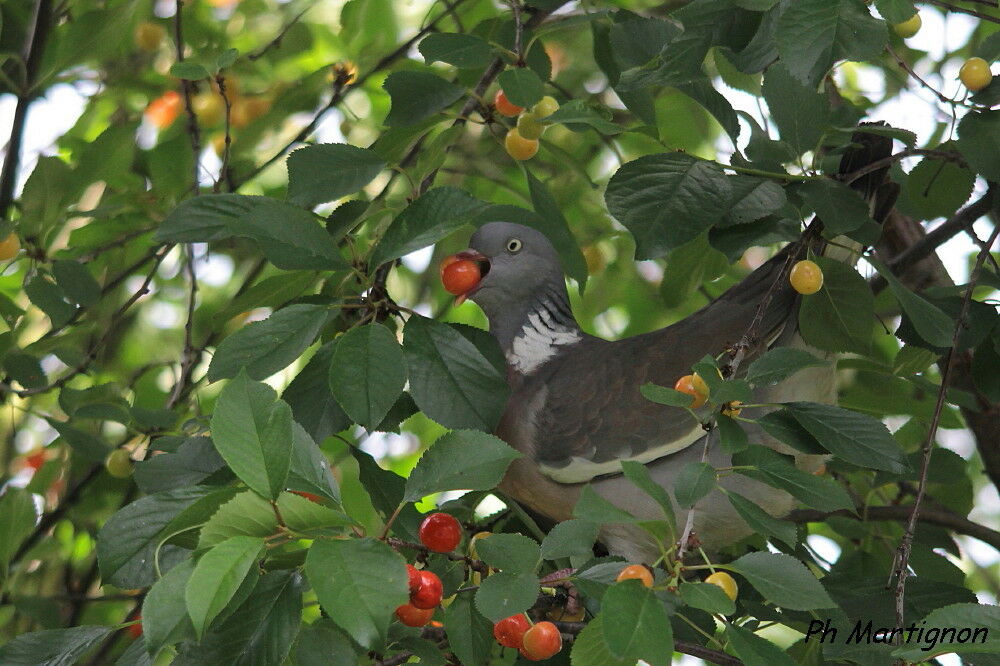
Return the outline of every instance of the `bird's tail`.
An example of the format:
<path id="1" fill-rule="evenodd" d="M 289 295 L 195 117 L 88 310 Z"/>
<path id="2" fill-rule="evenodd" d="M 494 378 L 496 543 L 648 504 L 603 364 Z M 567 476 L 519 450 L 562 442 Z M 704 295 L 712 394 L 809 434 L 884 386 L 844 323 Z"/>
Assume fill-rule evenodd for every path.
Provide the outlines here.
<path id="1" fill-rule="evenodd" d="M 889 164 L 887 160 L 892 153 L 892 139 L 884 134 L 871 131 L 888 127 L 883 121 L 860 124 L 852 136 L 851 144 L 842 156 L 838 172 L 841 179 L 846 179 L 855 174 L 860 174 L 849 183 L 850 187 L 860 194 L 869 205 L 869 214 L 879 226 L 885 221 L 893 207 L 899 192 L 899 186 L 888 179 Z M 861 243 L 845 236 L 840 236 L 826 243 L 822 251 L 824 256 L 852 264 L 856 263 L 862 248 Z M 868 171 L 874 164 L 879 166 Z"/>

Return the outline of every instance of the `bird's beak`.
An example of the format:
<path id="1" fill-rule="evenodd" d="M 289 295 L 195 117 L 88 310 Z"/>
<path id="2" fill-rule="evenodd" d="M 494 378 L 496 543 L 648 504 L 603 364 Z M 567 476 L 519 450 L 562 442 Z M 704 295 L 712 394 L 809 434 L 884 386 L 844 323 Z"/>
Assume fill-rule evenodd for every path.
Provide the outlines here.
<path id="1" fill-rule="evenodd" d="M 488 257 L 475 250 L 468 249 L 463 251 L 449 256 L 444 259 L 441 264 L 441 269 L 442 279 L 444 279 L 444 272 L 447 267 L 455 262 L 464 260 L 473 262 L 478 266 L 479 272 L 478 279 L 464 290 L 460 292 L 456 295 L 455 306 L 461 305 L 468 297 L 479 285 L 482 279 L 490 271 L 490 263 Z"/>

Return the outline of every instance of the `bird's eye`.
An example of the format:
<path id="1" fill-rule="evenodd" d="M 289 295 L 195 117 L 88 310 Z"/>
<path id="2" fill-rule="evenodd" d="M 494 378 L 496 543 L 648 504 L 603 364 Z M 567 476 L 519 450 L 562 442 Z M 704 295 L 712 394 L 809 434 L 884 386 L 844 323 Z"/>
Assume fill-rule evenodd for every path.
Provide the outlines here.
<path id="1" fill-rule="evenodd" d="M 516 253 L 520 251 L 522 247 L 522 243 L 518 238 L 512 238 L 508 240 L 506 248 L 509 253 Z"/>

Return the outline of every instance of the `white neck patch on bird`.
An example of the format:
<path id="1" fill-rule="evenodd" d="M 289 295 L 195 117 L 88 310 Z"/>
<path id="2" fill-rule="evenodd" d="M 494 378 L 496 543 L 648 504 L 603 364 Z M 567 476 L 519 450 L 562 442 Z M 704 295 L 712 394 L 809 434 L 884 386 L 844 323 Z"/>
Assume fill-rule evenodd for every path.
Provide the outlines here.
<path id="1" fill-rule="evenodd" d="M 518 335 L 512 340 L 511 347 L 505 354 L 508 363 L 518 372 L 524 375 L 530 375 L 556 355 L 560 347 L 577 343 L 583 338 L 579 328 L 566 325 L 556 320 L 544 306 L 528 315 L 527 320 Z"/>

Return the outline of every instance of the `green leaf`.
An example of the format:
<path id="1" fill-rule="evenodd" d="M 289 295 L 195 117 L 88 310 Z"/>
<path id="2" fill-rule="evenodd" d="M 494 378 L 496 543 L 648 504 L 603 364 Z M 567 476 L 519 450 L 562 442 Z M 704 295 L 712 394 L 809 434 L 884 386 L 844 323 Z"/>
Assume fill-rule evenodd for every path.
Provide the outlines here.
<path id="1" fill-rule="evenodd" d="M 713 280 L 726 271 L 729 262 L 723 254 L 709 245 L 707 234 L 702 234 L 670 252 L 659 289 L 660 295 L 665 305 L 672 308 L 681 306 L 690 296 L 706 282 Z M 686 406 L 691 403 L 687 402 L 679 406 Z"/>
<path id="2" fill-rule="evenodd" d="M 22 543 L 34 529 L 37 517 L 35 505 L 31 494 L 24 490 L 8 486 L 0 497 L 0 584 L 6 579 L 7 569 L 8 564 Z"/>
<path id="3" fill-rule="evenodd" d="M 30 299 L 31 303 L 44 312 L 49 318 L 53 328 L 61 326 L 68 323 L 76 313 L 77 309 L 75 305 L 71 304 L 62 289 L 44 272 L 36 272 L 25 281 L 23 289 L 26 296 Z"/>
<path id="4" fill-rule="evenodd" d="M 369 265 L 374 268 L 386 262 L 437 242 L 472 220 L 475 215 L 487 207 L 486 203 L 475 198 L 459 188 L 447 186 L 429 190 L 414 201 L 395 218 L 379 242 L 372 254 Z"/>
<path id="5" fill-rule="evenodd" d="M 386 166 L 385 162 L 375 151 L 346 144 L 319 144 L 300 148 L 290 154 L 287 161 L 288 173 L 288 198 L 292 203 L 309 208 L 321 203 L 332 201 L 357 192 L 374 179 Z"/>
<path id="6" fill-rule="evenodd" d="M 197 636 L 200 641 L 211 621 L 225 608 L 250 572 L 253 566 L 264 550 L 264 541 L 260 538 L 245 536 L 234 536 L 215 546 L 199 559 L 185 586 L 185 602 Z"/>
<path id="7" fill-rule="evenodd" d="M 770 641 L 744 628 L 731 624 L 727 624 L 725 633 L 729 640 L 734 652 L 748 666 L 794 666 L 796 662 L 784 651 Z"/>
<path id="8" fill-rule="evenodd" d="M 539 546 L 535 541 L 521 534 L 493 534 L 476 541 L 476 549 L 481 559 L 489 565 L 502 570 L 515 572 L 534 571 L 541 558 Z"/>
<path id="9" fill-rule="evenodd" d="M 392 72 L 382 85 L 391 98 L 391 108 L 385 120 L 386 126 L 402 126 L 415 124 L 434 114 L 445 109 L 465 94 L 465 88 L 449 82 L 434 74 L 414 71 Z"/>
<path id="10" fill-rule="evenodd" d="M 732 455 L 733 466 L 748 466 L 752 468 L 738 470 L 739 473 L 785 491 L 789 493 L 807 505 L 821 511 L 835 511 L 841 509 L 853 510 L 854 505 L 844 489 L 830 478 L 816 476 L 797 469 L 791 461 L 790 457 L 784 456 L 766 447 L 751 444 L 745 450 Z"/>
<path id="11" fill-rule="evenodd" d="M 588 272 L 586 261 L 558 204 L 545 184 L 533 175 L 526 166 L 524 169 L 533 206 L 541 220 L 535 224 L 527 224 L 546 234 L 558 252 L 568 275 L 577 281 L 582 291 L 587 282 Z M 491 207 L 486 214 L 499 215 L 511 218 L 506 221 L 515 222 L 528 222 L 510 215 L 512 207 Z"/>
<path id="12" fill-rule="evenodd" d="M 319 348 L 306 365 L 286 388 L 281 398 L 290 405 L 296 423 L 300 424 L 315 442 L 321 442 L 331 435 L 345 429 L 350 425 L 350 421 L 333 396 L 329 383 L 329 372 L 336 343 L 331 341 Z"/>
<path id="13" fill-rule="evenodd" d="M 637 580 L 627 580 L 611 586 L 601 598 L 601 613 L 603 634 L 610 652 L 618 658 L 642 659 L 653 666 L 670 664 L 673 651 L 673 638 L 671 625 L 664 606 L 652 591 Z"/>
<path id="14" fill-rule="evenodd" d="M 283 369 L 299 358 L 308 346 L 312 344 L 330 314 L 329 308 L 325 306 L 304 304 L 295 304 L 278 310 L 265 320 L 247 324 L 223 340 L 216 350 L 208 370 L 209 382 L 235 377 L 242 369 L 253 380 L 262 380 Z"/>
<path id="15" fill-rule="evenodd" d="M 1000 606 L 970 603 L 960 603 L 937 608 L 927 615 L 918 626 L 935 627 L 953 627 L 962 631 L 965 627 L 975 632 L 967 642 L 942 642 L 928 650 L 926 643 L 915 642 L 898 648 L 893 652 L 893 656 L 904 660 L 923 661 L 946 653 L 969 654 L 1000 654 Z"/>
<path id="16" fill-rule="evenodd" d="M 530 573 L 513 571 L 493 574 L 483 580 L 475 596 L 475 605 L 477 610 L 490 621 L 495 622 L 532 607 L 539 597 L 539 583 L 537 578 Z"/>
<path id="17" fill-rule="evenodd" d="M 288 203 L 262 197 L 251 209 L 238 220 L 228 220 L 227 224 L 232 234 L 251 238 L 256 241 L 261 251 L 275 267 L 289 270 L 301 269 L 334 270 L 346 269 L 347 265 L 328 233 L 318 223 L 314 215 Z"/>
<path id="18" fill-rule="evenodd" d="M 455 329 L 443 323 L 416 315 L 409 318 L 404 328 L 404 353 L 409 374 L 410 392 L 415 402 L 428 417 L 449 428 L 473 428 L 491 433 L 502 415 L 509 391 L 504 375 L 467 339 Z"/>
<path id="19" fill-rule="evenodd" d="M 491 662 L 491 657 L 495 643 L 492 630 L 494 624 L 480 614 L 473 603 L 474 592 L 469 591 L 458 594 L 445 611 L 444 623 L 448 628 L 449 645 L 460 663 L 466 666 L 488 666 Z"/>
<path id="20" fill-rule="evenodd" d="M 3 356 L 2 363 L 4 371 L 9 374 L 11 378 L 25 388 L 34 389 L 46 387 L 48 383 L 45 373 L 38 358 L 30 354 L 17 351 L 9 351 Z"/>
<path id="21" fill-rule="evenodd" d="M 767 434 L 781 442 L 797 450 L 807 454 L 826 455 L 827 451 L 810 432 L 805 429 L 788 410 L 782 409 L 772 411 L 757 419 L 757 423 Z"/>
<path id="22" fill-rule="evenodd" d="M 498 82 L 510 102 L 527 109 L 539 101 L 544 96 L 544 83 L 534 71 L 525 67 L 506 69 L 498 76 Z"/>
<path id="23" fill-rule="evenodd" d="M 583 488 L 573 511 L 573 517 L 602 524 L 609 523 L 634 523 L 638 520 L 630 513 L 618 507 L 600 495 L 589 484 Z"/>
<path id="24" fill-rule="evenodd" d="M 726 491 L 726 495 L 734 509 L 753 531 L 781 541 L 791 548 L 795 548 L 797 541 L 797 530 L 794 524 L 774 517 L 746 498 L 736 492 Z"/>
<path id="25" fill-rule="evenodd" d="M 897 353 L 893 360 L 892 371 L 894 375 L 905 377 L 923 372 L 933 363 L 937 360 L 938 356 L 935 352 L 914 345 L 904 344 Z"/>
<path id="26" fill-rule="evenodd" d="M 184 200 L 166 216 L 153 238 L 160 243 L 207 242 L 227 238 L 234 234 L 230 229 L 261 201 L 264 197 L 233 194 L 207 194 Z"/>
<path id="27" fill-rule="evenodd" d="M 147 460 L 136 462 L 134 469 L 134 477 L 139 488 L 146 493 L 152 493 L 196 485 L 224 467 L 226 463 L 217 452 L 210 438 L 198 436 L 186 439 L 174 453 L 153 456 Z"/>
<path id="28" fill-rule="evenodd" d="M 315 541 L 309 550 L 305 565 L 305 571 L 322 607 L 336 623 L 364 648 L 378 650 L 385 644 L 389 624 L 395 608 L 407 601 L 407 575 L 403 558 L 385 543 L 372 538 Z"/>
<path id="29" fill-rule="evenodd" d="M 758 387 L 774 385 L 794 375 L 803 369 L 810 367 L 825 366 L 830 362 L 817 357 L 805 350 L 789 347 L 775 347 L 764 354 L 751 363 L 748 369 L 746 378 L 749 383 Z"/>
<path id="30" fill-rule="evenodd" d="M 182 79 L 195 81 L 204 79 L 209 77 L 209 73 L 203 65 L 190 61 L 174 62 L 170 68 L 170 72 L 171 76 Z"/>
<path id="31" fill-rule="evenodd" d="M 613 656 L 608 647 L 603 634 L 603 619 L 600 615 L 590 620 L 577 636 L 572 645 L 570 656 L 572 666 L 635 666 L 635 660 L 619 659 Z"/>
<path id="32" fill-rule="evenodd" d="M 991 110 L 979 112 L 970 112 L 965 115 L 958 125 L 958 146 L 967 162 L 981 175 L 988 180 L 995 181 L 1000 180 L 1000 165 L 996 159 L 996 155 L 1000 153 L 1000 111 Z"/>
<path id="33" fill-rule="evenodd" d="M 182 647 L 175 662 L 179 666 L 210 666 L 223 663 L 236 665 L 267 664 L 284 664 L 301 624 L 303 587 L 301 575 L 295 571 L 275 571 L 263 575 L 243 602 L 217 626 L 213 627 L 199 643 L 188 643 Z"/>
<path id="34" fill-rule="evenodd" d="M 812 610 L 826 608 L 834 608 L 836 605 L 819 582 L 800 561 L 786 554 L 765 552 L 754 552 L 743 556 L 727 565 L 719 567 L 742 574 L 765 599 L 783 608 L 794 610 Z"/>
<path id="35" fill-rule="evenodd" d="M 113 627 L 84 625 L 70 628 L 47 630 L 21 634 L 0 648 L 0 662 L 6 666 L 64 666 L 75 663 L 113 631 Z"/>
<path id="36" fill-rule="evenodd" d="M 730 615 L 735 612 L 735 604 L 719 586 L 710 583 L 696 582 L 682 582 L 679 589 L 679 594 L 686 605 L 714 614 Z"/>
<path id="37" fill-rule="evenodd" d="M 882 422 L 870 416 L 831 405 L 808 402 L 786 403 L 785 409 L 826 449 L 843 460 L 864 467 L 898 473 L 903 473 L 909 469 L 904 453 Z"/>
<path id="38" fill-rule="evenodd" d="M 340 492 L 337 482 L 332 473 L 329 462 L 312 437 L 299 423 L 293 421 L 293 441 L 289 475 L 287 481 L 288 489 L 310 492 L 340 503 Z"/>
<path id="39" fill-rule="evenodd" d="M 43 156 L 38 159 L 34 168 L 24 185 L 21 197 L 21 215 L 18 220 L 19 233 L 22 237 L 43 236 L 53 229 L 64 218 L 66 205 L 78 193 L 72 185 L 73 177 L 72 170 L 63 160 L 55 156 Z"/>
<path id="40" fill-rule="evenodd" d="M 381 324 L 375 323 L 351 329 L 337 340 L 329 375 L 330 387 L 338 402 L 351 419 L 371 431 L 382 421 L 402 392 L 406 382 L 406 372 L 403 352 L 394 334 Z"/>
<path id="41" fill-rule="evenodd" d="M 292 423 L 290 406 L 278 399 L 274 390 L 265 384 L 251 381 L 242 369 L 235 378 L 229 381 L 220 394 L 211 421 L 213 440 L 217 449 L 234 473 L 252 489 L 267 498 L 275 499 L 283 488 L 288 474 L 292 444 Z"/>
<path id="42" fill-rule="evenodd" d="M 297 271 L 295 272 L 286 272 L 263 279 L 228 302 L 220 309 L 213 314 L 212 319 L 215 329 L 222 329 L 235 317 L 256 308 L 264 307 L 277 310 L 304 294 L 308 294 L 319 280 L 315 271 Z"/>
<path id="43" fill-rule="evenodd" d="M 311 624 L 303 624 L 296 639 L 293 652 L 294 665 L 299 666 L 357 666 L 359 657 L 357 649 L 346 634 L 339 629 L 329 618 L 321 618 Z"/>
<path id="44" fill-rule="evenodd" d="M 579 126 L 589 126 L 602 134 L 615 135 L 623 132 L 624 128 L 602 115 L 599 110 L 589 105 L 582 100 L 570 100 L 553 113 L 545 118 L 545 123 L 556 124 L 563 124 L 573 130 L 580 131 L 585 128 Z"/>
<path id="45" fill-rule="evenodd" d="M 674 494 L 679 505 L 684 508 L 691 508 L 699 500 L 706 496 L 715 488 L 716 474 L 715 470 L 711 465 L 701 462 L 689 462 L 681 469 L 674 484 Z"/>
<path id="46" fill-rule="evenodd" d="M 776 41 L 782 61 L 792 74 L 803 83 L 816 85 L 837 60 L 863 61 L 877 58 L 886 44 L 888 36 L 885 23 L 874 18 L 861 0 L 798 0 L 786 9 L 779 20 Z"/>
<path id="47" fill-rule="evenodd" d="M 724 451 L 731 454 L 745 449 L 748 443 L 748 437 L 746 432 L 740 424 L 734 419 L 726 415 L 720 413 L 717 417 L 717 426 L 719 431 L 720 441 Z"/>
<path id="48" fill-rule="evenodd" d="M 967 168 L 952 161 L 936 159 L 925 157 L 909 172 L 902 184 L 899 205 L 904 212 L 923 220 L 949 216 L 967 201 L 972 192 L 975 180 L 975 173 Z M 948 145 L 941 148 L 947 149 Z"/>
<path id="49" fill-rule="evenodd" d="M 728 226 L 732 224 L 744 224 L 749 223 L 776 212 L 786 204 L 787 200 L 784 188 L 771 180 L 738 175 L 728 177 L 732 188 L 732 198 L 726 218 L 719 226 Z"/>
<path id="50" fill-rule="evenodd" d="M 591 555 L 593 551 L 593 545 L 597 538 L 599 527 L 596 523 L 587 520 L 571 519 L 556 524 L 547 534 L 541 545 L 541 556 L 547 560 L 551 560 L 579 555 Z"/>
<path id="51" fill-rule="evenodd" d="M 649 469 L 643 464 L 636 461 L 622 460 L 621 465 L 624 476 L 634 485 L 657 502 L 661 507 L 672 534 L 676 535 L 676 520 L 671 500 L 666 490 L 652 479 Z"/>
<path id="52" fill-rule="evenodd" d="M 436 61 L 444 62 L 460 68 L 481 68 L 489 64 L 492 59 L 492 47 L 483 39 L 475 35 L 456 33 L 432 33 L 421 41 L 418 48 L 425 61 L 429 65 Z"/>
<path id="53" fill-rule="evenodd" d="M 74 302 L 82 306 L 87 307 L 94 305 L 101 297 L 101 288 L 89 271 L 83 264 L 72 260 L 55 260 L 52 265 L 52 271 L 58 287 Z"/>
<path id="54" fill-rule="evenodd" d="M 339 528 L 352 524 L 351 520 L 341 512 L 289 492 L 282 493 L 277 500 L 277 512 L 271 503 L 251 491 L 244 491 L 221 506 L 201 528 L 198 549 L 211 548 L 234 536 L 269 537 L 278 530 L 277 514 L 280 513 L 285 525 L 296 532 L 305 533 L 339 534 L 344 530 L 328 528 Z"/>
<path id="55" fill-rule="evenodd" d="M 152 586 L 143 601 L 142 610 L 142 627 L 146 648 L 150 656 L 154 657 L 162 647 L 195 638 L 194 629 L 187 611 L 185 596 L 186 585 L 195 567 L 194 560 L 185 560 L 169 571 Z"/>
<path id="56" fill-rule="evenodd" d="M 234 48 L 229 48 L 222 52 L 216 59 L 216 72 L 231 67 L 235 62 L 239 56 L 239 50 Z"/>
<path id="57" fill-rule="evenodd" d="M 644 156 L 622 165 L 609 182 L 604 196 L 609 212 L 636 237 L 636 259 L 649 259 L 661 256 L 695 238 L 721 219 L 726 210 L 717 203 L 730 200 L 732 190 L 727 178 L 716 164 L 683 153 L 664 153 Z"/>
<path id="58" fill-rule="evenodd" d="M 955 329 L 955 322 L 939 308 L 909 289 L 899 281 L 888 267 L 873 257 L 868 257 L 869 262 L 886 281 L 890 289 L 903 310 L 922 339 L 934 347 L 950 347 Z"/>
<path id="59" fill-rule="evenodd" d="M 416 501 L 432 493 L 458 489 L 479 490 L 492 489 L 499 482 L 510 463 L 521 455 L 495 436 L 473 430 L 456 430 L 442 436 L 424 452 L 407 479 L 403 501 Z M 471 451 L 476 451 L 473 458 L 467 454 Z"/>
<path id="60" fill-rule="evenodd" d="M 830 179 L 823 178 L 802 183 L 798 188 L 798 192 L 802 197 L 806 206 L 810 207 L 822 221 L 825 229 L 835 234 L 843 234 L 857 229 L 873 221 L 870 216 L 868 204 L 856 191 L 845 185 Z"/>
<path id="61" fill-rule="evenodd" d="M 896 24 L 904 22 L 916 14 L 916 9 L 910 0 L 875 0 L 875 5 L 879 13 L 885 20 L 891 24 Z"/>
<path id="62" fill-rule="evenodd" d="M 142 497 L 118 511 L 102 526 L 97 537 L 97 554 L 102 581 L 126 589 L 140 588 L 151 585 L 156 579 L 156 570 L 153 565 L 158 553 L 159 571 L 163 573 L 189 555 L 189 551 L 168 545 L 158 549 L 162 529 L 178 514 L 215 489 L 207 486 L 193 486 Z"/>
<path id="63" fill-rule="evenodd" d="M 823 287 L 815 294 L 803 297 L 799 312 L 800 331 L 805 341 L 816 348 L 826 351 L 856 352 L 862 354 L 868 354 L 872 341 L 872 324 L 874 316 L 874 298 L 865 280 L 855 269 L 840 262 L 823 257 L 813 258 L 825 274 Z"/>
<path id="64" fill-rule="evenodd" d="M 827 100 L 812 87 L 804 86 L 789 73 L 784 62 L 769 67 L 764 78 L 762 92 L 773 120 L 779 131 L 782 140 L 791 146 L 796 155 L 814 149 L 828 121 L 829 111 Z M 838 0 L 831 0 L 831 5 Z"/>

